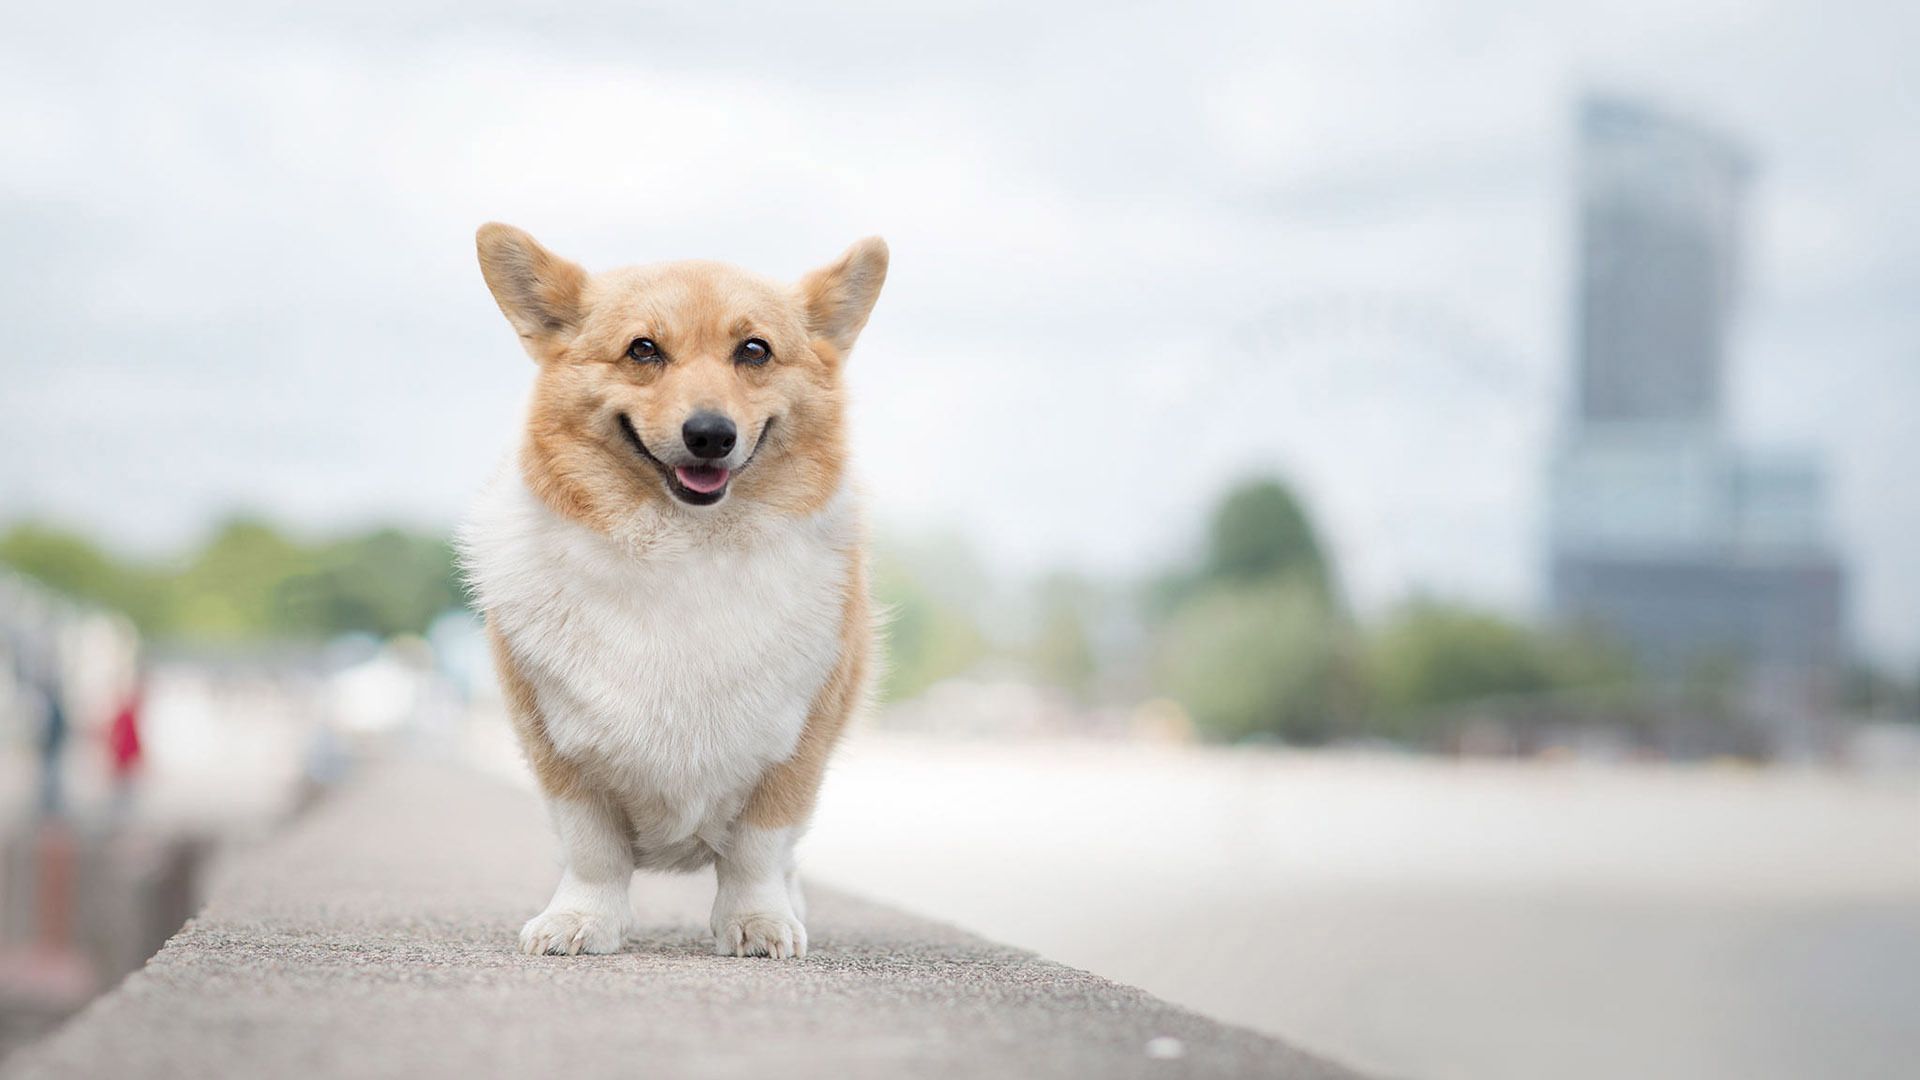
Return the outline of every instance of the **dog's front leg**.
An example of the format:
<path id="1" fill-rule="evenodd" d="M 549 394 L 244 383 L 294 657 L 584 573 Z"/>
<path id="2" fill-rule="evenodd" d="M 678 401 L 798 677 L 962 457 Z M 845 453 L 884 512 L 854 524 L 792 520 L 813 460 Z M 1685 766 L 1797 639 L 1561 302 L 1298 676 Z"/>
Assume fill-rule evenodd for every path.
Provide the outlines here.
<path id="1" fill-rule="evenodd" d="M 718 955 L 767 956 L 777 959 L 804 957 L 807 950 L 807 935 L 798 901 L 798 885 L 793 862 L 793 846 L 801 830 L 797 827 L 767 827 L 736 822 L 730 832 L 726 850 L 715 859 L 717 889 L 711 923 Z"/>
<path id="2" fill-rule="evenodd" d="M 806 956 L 805 909 L 792 853 L 813 812 L 827 759 L 862 695 L 871 636 L 863 569 L 856 564 L 843 615 L 843 648 L 837 665 L 811 706 L 796 749 L 788 759 L 769 767 L 756 784 L 715 863 L 718 887 L 712 917 L 716 952 L 722 955 L 765 955 L 777 958 Z"/>
<path id="3" fill-rule="evenodd" d="M 546 909 L 525 924 L 519 937 L 522 952 L 539 955 L 607 954 L 620 950 L 631 912 L 629 890 L 635 864 L 624 817 L 601 797 L 549 797 L 548 804 L 561 842 L 565 865 L 561 882 Z"/>

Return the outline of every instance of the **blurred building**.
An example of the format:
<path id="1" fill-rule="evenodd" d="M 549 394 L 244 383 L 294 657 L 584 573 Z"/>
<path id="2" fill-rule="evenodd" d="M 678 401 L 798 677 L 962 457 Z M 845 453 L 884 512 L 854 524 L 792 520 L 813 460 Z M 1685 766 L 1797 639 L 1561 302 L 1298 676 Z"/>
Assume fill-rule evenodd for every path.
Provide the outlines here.
<path id="1" fill-rule="evenodd" d="M 1746 448 L 1731 437 L 1723 414 L 1742 257 L 1742 207 L 1754 166 L 1732 141 L 1693 123 L 1632 102 L 1594 97 L 1581 104 L 1578 137 L 1578 237 L 1574 399 L 1551 466 L 1550 603 L 1558 620 L 1593 625 L 1627 643 L 1648 675 L 1668 682 L 1714 677 L 1728 683 L 1775 751 L 1790 754 L 1823 750 L 1822 718 L 1830 706 L 1843 653 L 1844 572 L 1827 531 L 1824 473 L 1814 456 Z"/>
<path id="2" fill-rule="evenodd" d="M 1584 422 L 1712 423 L 1721 411 L 1728 329 L 1739 283 L 1740 221 L 1751 164 L 1739 148 L 1712 132 L 1627 102 L 1590 98 L 1581 108 L 1579 173 L 1578 416 Z"/>

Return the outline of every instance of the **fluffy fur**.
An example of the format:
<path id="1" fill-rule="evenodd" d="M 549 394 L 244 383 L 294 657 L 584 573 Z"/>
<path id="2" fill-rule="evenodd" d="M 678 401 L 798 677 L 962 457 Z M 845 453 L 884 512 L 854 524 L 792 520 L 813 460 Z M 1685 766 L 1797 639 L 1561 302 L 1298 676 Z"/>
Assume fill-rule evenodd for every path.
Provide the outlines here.
<path id="1" fill-rule="evenodd" d="M 863 696 L 873 645 L 860 514 L 846 476 L 841 369 L 884 282 L 888 252 L 877 238 L 858 243 L 839 260 L 789 287 L 718 263 L 676 263 L 590 275 L 509 226 L 484 225 L 477 238 L 486 283 L 539 369 L 519 449 L 481 495 L 461 533 L 463 564 L 486 618 L 510 717 L 553 816 L 566 865 L 552 902 L 521 930 L 523 951 L 560 954 L 616 952 L 627 928 L 629 882 L 636 866 L 688 871 L 714 863 L 718 885 L 711 926 L 720 953 L 801 957 L 808 946 L 792 851 L 809 818 L 828 755 Z M 680 434 L 690 416 L 719 413 L 739 429 L 739 444 L 720 459 L 697 458 Z M 688 467 L 722 475 L 719 501 L 676 483 Z M 755 364 L 747 342 L 763 342 L 772 358 Z"/>

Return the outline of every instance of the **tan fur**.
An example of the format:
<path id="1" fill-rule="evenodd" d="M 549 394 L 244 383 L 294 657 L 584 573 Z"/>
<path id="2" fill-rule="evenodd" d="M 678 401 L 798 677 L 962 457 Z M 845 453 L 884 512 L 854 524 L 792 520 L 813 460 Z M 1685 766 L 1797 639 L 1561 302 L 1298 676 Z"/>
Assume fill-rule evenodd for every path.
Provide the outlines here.
<path id="1" fill-rule="evenodd" d="M 505 701 L 510 722 L 542 792 L 551 797 L 566 798 L 583 796 L 591 789 L 578 766 L 558 754 L 548 736 L 533 687 L 522 674 L 504 637 L 490 625 L 488 635 L 492 656 Z"/>

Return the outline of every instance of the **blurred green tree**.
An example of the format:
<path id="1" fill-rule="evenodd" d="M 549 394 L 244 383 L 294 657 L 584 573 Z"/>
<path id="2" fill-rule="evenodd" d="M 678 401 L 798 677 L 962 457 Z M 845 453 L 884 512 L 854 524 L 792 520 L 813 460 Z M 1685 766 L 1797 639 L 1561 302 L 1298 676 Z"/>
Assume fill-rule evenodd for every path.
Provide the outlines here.
<path id="1" fill-rule="evenodd" d="M 235 518 L 222 526 L 199 548 L 184 558 L 149 565 L 118 560 L 79 534 L 32 523 L 18 525 L 0 537 L 0 560 L 60 591 L 125 613 L 151 638 L 226 642 L 257 639 L 318 640 L 350 631 L 384 636 L 422 632 L 438 614 L 461 603 L 463 596 L 447 541 L 389 529 L 317 543 L 304 543 L 259 519 Z"/>
<path id="2" fill-rule="evenodd" d="M 1325 591 L 1330 582 L 1324 550 L 1303 506 L 1288 487 L 1273 479 L 1258 479 L 1241 484 L 1230 491 L 1212 517 L 1202 577 L 1206 582 L 1249 582 L 1286 573 Z"/>
<path id="3" fill-rule="evenodd" d="M 445 540 L 411 535 L 396 529 L 383 529 L 366 535 L 342 539 L 322 546 L 317 553 L 315 572 L 299 586 L 312 589 L 315 599 L 311 619 L 334 630 L 358 630 L 382 636 L 421 632 L 439 614 L 466 601 L 457 579 L 453 551 Z"/>
<path id="4" fill-rule="evenodd" d="M 163 631 L 170 636 L 209 640 L 236 640 L 254 637 L 305 637 L 322 635 L 328 629 L 316 621 L 301 618 L 292 601 L 292 584 L 313 572 L 316 563 L 312 553 L 262 520 L 238 517 L 223 525 L 187 564 L 173 584 L 174 601 Z"/>
<path id="5" fill-rule="evenodd" d="M 1628 655 L 1594 633 L 1538 631 L 1495 614 L 1423 598 L 1399 608 L 1367 637 L 1363 674 L 1376 733 L 1419 743 L 1438 733 L 1425 729 L 1448 706 L 1489 698 L 1563 693 L 1569 691 L 1623 691 L 1634 682 L 1634 670 Z"/>
<path id="6" fill-rule="evenodd" d="M 1089 623 L 1100 600 L 1097 588 L 1087 579 L 1075 574 L 1062 572 L 1048 575 L 1035 588 L 1037 612 L 1033 637 L 1028 650 L 1028 658 L 1035 675 L 1048 684 L 1060 687 L 1083 699 L 1091 692 L 1099 664 Z"/>
<path id="7" fill-rule="evenodd" d="M 1234 740 L 1263 736 L 1308 743 L 1325 741 L 1343 726 L 1353 698 L 1349 631 L 1339 606 L 1333 571 L 1307 512 L 1289 488 L 1277 480 L 1260 477 L 1231 488 L 1211 517 L 1204 555 L 1197 566 L 1165 575 L 1151 587 L 1148 609 L 1158 615 L 1156 679 L 1162 690 L 1186 706 L 1200 731 L 1213 739 Z"/>
<path id="8" fill-rule="evenodd" d="M 971 612 L 947 585 L 928 573 L 922 549 L 897 543 L 881 543 L 872 565 L 872 590 L 885 626 L 885 665 L 878 689 L 883 701 L 899 701 L 911 698 L 938 681 L 969 670 L 988 654 L 988 643 Z M 956 556 L 947 564 L 954 573 L 972 579 L 970 560 L 943 543 L 937 546 Z"/>
<path id="9" fill-rule="evenodd" d="M 1264 735 L 1301 743 L 1321 743 L 1335 732 L 1338 720 L 1341 631 L 1317 583 L 1297 576 L 1277 574 L 1236 584 L 1218 584 L 1202 589 L 1184 601 L 1161 631 L 1159 653 L 1162 689 L 1186 707 L 1202 734 L 1229 742 Z"/>
<path id="10" fill-rule="evenodd" d="M 165 583 L 161 576 L 122 564 L 80 533 L 28 521 L 10 528 L 0 539 L 0 562 L 72 597 L 124 612 L 143 628 L 161 621 L 167 602 Z"/>
<path id="11" fill-rule="evenodd" d="M 1456 703 L 1494 695 L 1541 692 L 1553 685 L 1546 658 L 1526 628 L 1487 613 L 1420 600 L 1402 609 L 1373 635 L 1367 649 L 1368 682 L 1374 702 L 1388 712 Z"/>

